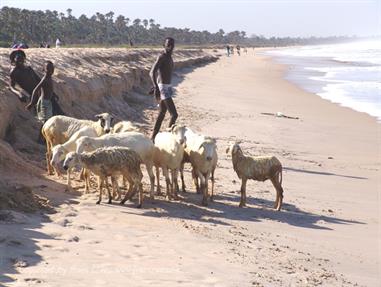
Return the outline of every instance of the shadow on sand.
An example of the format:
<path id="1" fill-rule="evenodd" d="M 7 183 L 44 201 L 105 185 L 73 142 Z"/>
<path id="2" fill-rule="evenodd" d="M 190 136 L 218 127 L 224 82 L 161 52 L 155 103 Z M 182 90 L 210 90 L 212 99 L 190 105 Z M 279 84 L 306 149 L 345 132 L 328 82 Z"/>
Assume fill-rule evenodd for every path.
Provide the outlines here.
<path id="1" fill-rule="evenodd" d="M 238 208 L 239 200 L 239 196 L 233 192 L 229 194 L 224 193 L 215 195 L 214 202 L 210 202 L 208 207 L 201 206 L 201 195 L 187 192 L 188 193 L 181 193 L 182 200 L 169 202 L 161 197 L 154 200 L 155 201 L 146 200 L 144 204 L 144 208 L 143 216 L 176 218 L 180 219 L 191 220 L 219 225 L 232 225 L 232 221 L 243 221 L 258 222 L 266 220 L 270 220 L 288 224 L 296 227 L 327 230 L 333 230 L 333 228 L 322 226 L 325 224 L 365 224 L 357 221 L 343 219 L 332 216 L 321 215 L 301 210 L 293 204 L 283 203 L 282 210 L 279 212 L 273 209 L 273 201 L 262 199 L 258 199 L 248 196 L 247 199 L 247 207 L 243 208 Z"/>
<path id="2" fill-rule="evenodd" d="M 40 239 L 51 240 L 60 240 L 40 231 L 44 224 L 50 222 L 49 216 L 45 213 L 54 213 L 54 209 L 48 209 L 39 211 L 32 213 L 28 213 L 6 210 L 0 211 L 0 285 L 7 283 L 11 283 L 15 281 L 13 274 L 18 274 L 20 269 L 27 267 L 36 265 L 42 261 L 42 257 L 37 253 L 42 248 L 35 243 Z M 49 200 L 56 206 L 76 202 L 75 198 L 80 194 L 76 193 L 63 193 L 67 186 L 49 179 L 40 179 L 39 186 L 44 188 L 49 194 Z M 39 282 L 38 274 L 30 274 L 30 277 L 25 279 L 31 281 L 24 284 L 34 284 Z M 38 190 L 38 185 L 34 187 Z"/>
<path id="3" fill-rule="evenodd" d="M 321 172 L 308 170 L 302 169 L 293 168 L 289 167 L 283 167 L 284 170 L 296 172 L 312 174 L 321 175 L 334 176 L 348 178 L 365 180 L 369 178 L 364 177 L 354 176 L 337 174 L 328 172 Z"/>

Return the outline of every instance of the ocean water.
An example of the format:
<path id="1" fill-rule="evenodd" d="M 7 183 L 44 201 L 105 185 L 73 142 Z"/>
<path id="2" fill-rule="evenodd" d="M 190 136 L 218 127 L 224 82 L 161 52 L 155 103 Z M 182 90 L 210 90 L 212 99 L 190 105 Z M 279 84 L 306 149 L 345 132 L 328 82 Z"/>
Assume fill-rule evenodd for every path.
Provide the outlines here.
<path id="1" fill-rule="evenodd" d="M 290 66 L 289 72 L 285 78 L 297 84 L 306 90 L 314 93 L 323 98 L 358 111 L 367 113 L 381 121 L 381 39 L 379 40 L 340 44 L 308 46 L 287 48 L 268 51 L 267 53 L 273 56 L 279 61 Z"/>

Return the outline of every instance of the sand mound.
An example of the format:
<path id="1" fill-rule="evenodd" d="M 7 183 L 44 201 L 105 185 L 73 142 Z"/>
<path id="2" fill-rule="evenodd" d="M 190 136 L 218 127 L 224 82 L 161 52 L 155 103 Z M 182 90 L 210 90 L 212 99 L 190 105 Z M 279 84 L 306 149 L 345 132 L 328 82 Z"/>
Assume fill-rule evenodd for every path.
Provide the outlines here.
<path id="1" fill-rule="evenodd" d="M 49 204 L 49 200 L 45 198 L 34 193 L 30 187 L 23 185 L 9 185 L 0 181 L 0 210 L 5 209 L 12 209 L 26 212 L 30 212 L 35 211 L 41 209 L 46 209 L 50 208 Z M 8 220 L 4 217 L 7 214 L 0 214 L 0 221 Z"/>

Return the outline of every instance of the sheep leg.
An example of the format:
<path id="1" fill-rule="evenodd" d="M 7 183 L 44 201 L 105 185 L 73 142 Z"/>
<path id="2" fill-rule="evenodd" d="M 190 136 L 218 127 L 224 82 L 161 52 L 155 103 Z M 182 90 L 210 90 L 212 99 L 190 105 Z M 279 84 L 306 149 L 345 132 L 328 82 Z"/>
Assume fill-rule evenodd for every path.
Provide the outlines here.
<path id="1" fill-rule="evenodd" d="M 152 164 L 146 164 L 146 167 L 147 171 L 150 181 L 150 198 L 153 199 L 154 199 L 154 189 L 155 177 L 153 172 L 153 168 Z"/>
<path id="2" fill-rule="evenodd" d="M 273 185 L 276 190 L 276 200 L 274 204 L 274 209 L 277 209 L 275 210 L 280 211 L 282 205 L 283 199 L 283 189 L 277 177 L 275 177 L 271 179 L 271 181 Z"/>
<path id="3" fill-rule="evenodd" d="M 168 169 L 166 168 L 162 168 L 163 172 L 163 176 L 165 177 L 166 185 L 166 196 L 168 200 L 172 198 L 172 190 L 171 186 L 172 187 L 170 179 L 168 172 Z"/>
<path id="4" fill-rule="evenodd" d="M 210 175 L 210 172 L 207 172 L 204 177 L 205 177 L 205 180 L 204 195 L 205 193 L 208 200 L 209 194 L 208 183 Z"/>
<path id="5" fill-rule="evenodd" d="M 113 198 L 116 200 L 120 200 L 121 196 L 121 192 L 116 178 L 112 176 L 111 179 L 113 191 Z"/>
<path id="6" fill-rule="evenodd" d="M 157 188 L 157 195 L 161 195 L 160 179 L 160 172 L 159 167 L 156 167 L 156 172 Z"/>
<path id="7" fill-rule="evenodd" d="M 196 172 L 194 168 L 192 168 L 192 177 L 194 184 L 196 188 L 196 193 L 198 194 L 202 193 L 201 192 L 199 184 L 198 179 Z"/>
<path id="8" fill-rule="evenodd" d="M 46 144 L 47 150 L 46 155 L 47 169 L 48 175 L 52 175 L 54 174 L 53 172 L 53 168 L 51 164 L 50 163 L 52 155 L 51 148 L 52 150 L 52 145 L 50 141 L 48 140 L 46 140 Z"/>
<path id="9" fill-rule="evenodd" d="M 239 207 L 243 207 L 246 206 L 246 184 L 247 180 L 246 178 L 242 178 L 241 191 L 241 198 L 240 202 Z"/>
<path id="10" fill-rule="evenodd" d="M 90 181 L 90 172 L 86 169 L 84 169 L 85 186 L 85 193 L 89 193 Z"/>
<path id="11" fill-rule="evenodd" d="M 186 163 L 182 162 L 180 168 L 180 174 L 182 185 L 182 192 L 186 193 L 184 192 L 186 192 L 186 188 L 184 180 L 184 175 L 183 173 L 184 169 L 184 164 Z"/>
<path id="12" fill-rule="evenodd" d="M 96 204 L 100 204 L 100 203 L 102 199 L 102 192 L 104 179 L 103 178 L 99 176 L 98 179 L 99 196 L 99 198 L 97 202 L 96 203 Z"/>
<path id="13" fill-rule="evenodd" d="M 171 184 L 171 190 L 173 198 L 173 199 L 178 200 L 178 190 L 179 188 L 177 180 L 178 174 L 178 170 L 176 169 L 172 169 L 174 170 L 171 170 L 172 183 Z"/>
<path id="14" fill-rule="evenodd" d="M 138 180 L 135 184 L 135 186 L 139 189 L 138 198 L 138 203 L 139 201 L 137 208 L 141 208 L 143 203 L 143 199 L 144 195 L 143 194 L 143 190 L 141 182 Z"/>
<path id="15" fill-rule="evenodd" d="M 109 201 L 108 199 L 108 204 L 111 204 L 112 202 L 112 194 L 108 184 L 108 178 L 106 177 L 105 181 L 106 189 L 108 193 Z M 113 177 L 111 177 L 112 182 L 113 181 Z"/>
<path id="16" fill-rule="evenodd" d="M 71 169 L 70 167 L 67 171 L 67 185 L 68 189 L 71 189 L 72 188 L 71 183 Z"/>
<path id="17" fill-rule="evenodd" d="M 129 177 L 126 176 L 127 180 L 129 184 L 129 188 L 125 196 L 121 202 L 120 203 L 122 206 L 127 200 L 131 199 L 134 194 L 134 182 L 131 178 L 131 177 L 127 176 Z"/>
<path id="18" fill-rule="evenodd" d="M 214 197 L 214 186 L 215 182 L 214 175 L 214 169 L 211 174 L 211 180 L 212 184 L 211 189 L 211 194 L 210 201 L 213 201 Z"/>
<path id="19" fill-rule="evenodd" d="M 81 169 L 80 178 L 78 179 L 83 180 L 85 179 L 85 168 L 83 168 Z"/>
<path id="20" fill-rule="evenodd" d="M 206 184 L 204 175 L 200 172 L 197 172 L 197 176 L 200 181 L 200 190 L 203 194 L 202 203 L 200 203 L 204 206 L 206 206 L 208 205 L 207 198 L 208 197 L 207 192 Z"/>

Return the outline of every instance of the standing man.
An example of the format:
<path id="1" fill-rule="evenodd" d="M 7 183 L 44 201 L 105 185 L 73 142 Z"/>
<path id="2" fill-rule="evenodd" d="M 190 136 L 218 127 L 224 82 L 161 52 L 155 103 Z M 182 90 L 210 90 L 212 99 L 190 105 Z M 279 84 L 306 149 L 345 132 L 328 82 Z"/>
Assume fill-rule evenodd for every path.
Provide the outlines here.
<path id="1" fill-rule="evenodd" d="M 45 74 L 39 84 L 34 88 L 30 102 L 26 107 L 27 111 L 28 110 L 35 106 L 37 107 L 37 114 L 38 120 L 44 124 L 49 118 L 53 116 L 53 108 L 52 101 L 54 97 L 52 76 L 54 72 L 54 64 L 50 61 L 46 61 L 45 70 Z"/>
<path id="2" fill-rule="evenodd" d="M 164 43 L 164 52 L 160 55 L 159 55 L 150 72 L 150 76 L 154 86 L 154 94 L 159 104 L 160 111 L 154 127 L 152 137 L 153 143 L 156 136 L 160 129 L 163 120 L 168 109 L 171 116 L 169 127 L 171 127 L 175 122 L 178 116 L 172 97 L 173 91 L 172 92 L 171 80 L 174 63 L 173 64 L 172 53 L 174 48 L 175 42 L 173 38 L 167 37 Z"/>
<path id="3" fill-rule="evenodd" d="M 237 53 L 240 57 L 240 46 L 238 45 L 236 46 L 237 52 Z"/>

